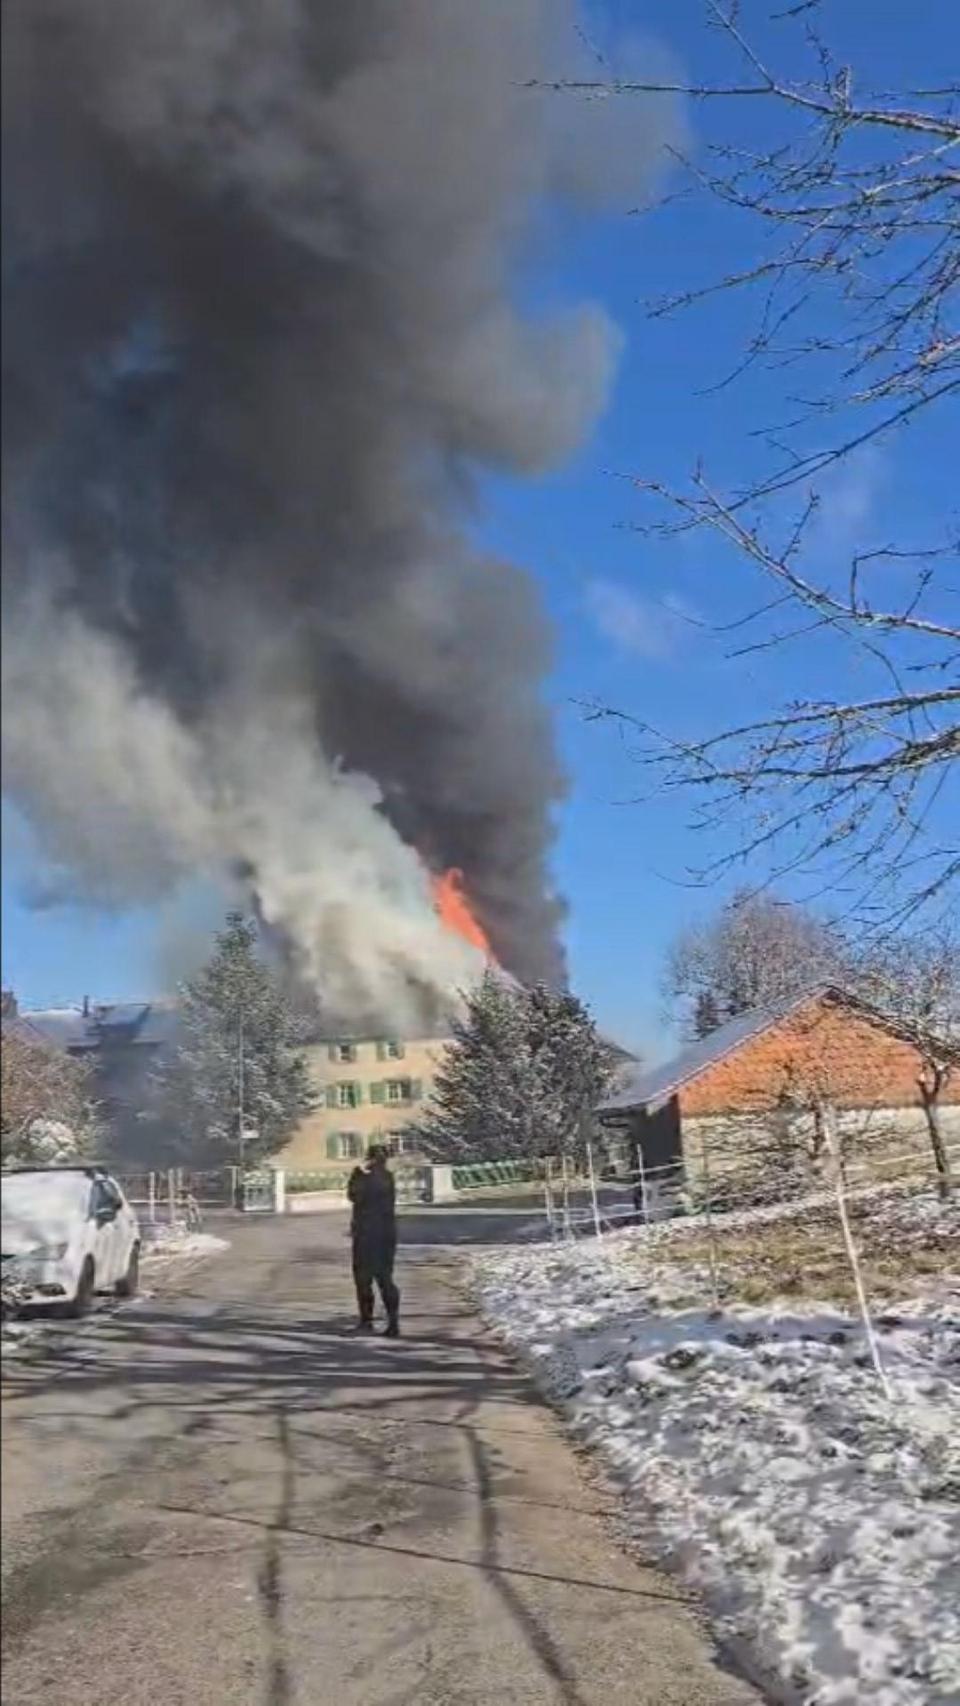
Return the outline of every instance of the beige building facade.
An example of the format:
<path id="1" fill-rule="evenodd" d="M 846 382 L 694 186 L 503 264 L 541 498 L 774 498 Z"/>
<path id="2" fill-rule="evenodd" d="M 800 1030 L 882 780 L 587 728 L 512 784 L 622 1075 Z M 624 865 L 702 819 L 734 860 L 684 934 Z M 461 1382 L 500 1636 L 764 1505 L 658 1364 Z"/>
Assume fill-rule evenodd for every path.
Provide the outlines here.
<path id="1" fill-rule="evenodd" d="M 371 1143 L 384 1143 L 394 1156 L 416 1158 L 417 1150 L 409 1128 L 421 1116 L 448 1039 L 443 1036 L 422 1039 L 351 1037 L 329 1039 L 309 1045 L 305 1049 L 317 1102 L 283 1150 L 272 1158 L 271 1164 L 295 1172 L 339 1171 L 363 1156 Z"/>

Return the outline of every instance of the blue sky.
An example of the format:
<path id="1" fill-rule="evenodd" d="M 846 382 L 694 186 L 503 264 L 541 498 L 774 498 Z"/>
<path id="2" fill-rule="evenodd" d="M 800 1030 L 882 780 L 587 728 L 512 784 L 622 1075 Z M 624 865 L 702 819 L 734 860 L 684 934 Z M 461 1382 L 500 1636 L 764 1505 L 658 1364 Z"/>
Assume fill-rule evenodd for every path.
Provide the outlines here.
<path id="1" fill-rule="evenodd" d="M 748 666 L 728 660 L 710 627 L 747 611 L 757 590 L 746 569 L 704 542 L 694 548 L 654 542 L 634 531 L 641 509 L 630 475 L 682 480 L 700 456 L 721 484 L 744 476 L 752 426 L 777 416 L 778 386 L 760 374 L 734 389 L 704 394 L 729 369 L 752 318 L 747 301 L 727 295 L 670 321 L 648 319 L 643 302 L 742 265 L 748 230 L 716 209 L 681 202 L 654 217 L 634 217 L 625 209 L 550 234 L 525 285 L 543 304 L 598 300 L 621 327 L 626 342 L 614 395 L 592 438 L 566 467 L 532 484 L 487 480 L 476 525 L 486 544 L 526 565 L 539 581 L 557 629 L 557 662 L 548 690 L 572 787 L 560 819 L 555 872 L 570 907 L 567 936 L 574 982 L 605 1026 L 628 1043 L 658 1053 L 666 1046 L 658 985 L 664 952 L 679 927 L 716 909 L 727 890 L 690 887 L 686 874 L 708 851 L 688 826 L 689 805 L 678 800 L 629 803 L 643 785 L 614 729 L 587 723 L 577 702 L 602 700 L 675 732 L 698 730 L 783 697 L 790 688 L 810 693 L 823 688 L 831 658 L 820 650 L 763 656 Z M 35 911 L 23 899 L 34 858 L 25 837 L 9 824 L 3 882 L 3 977 L 27 1003 L 156 994 L 181 972 L 218 911 L 218 899 L 203 891 L 174 899 L 161 918 L 143 911 L 117 915 L 58 906 Z M 917 528 L 953 507 L 950 446 L 940 430 L 903 437 L 847 468 L 824 493 L 823 550 L 841 552 L 850 531 Z M 847 0 L 824 10 L 824 27 L 870 82 L 882 88 L 942 79 L 944 66 L 960 63 L 960 10 L 934 0 L 876 5 L 875 0 Z M 620 32 L 638 30 L 667 47 L 693 81 L 723 77 L 733 64 L 716 33 L 704 28 L 701 0 L 653 0 L 643 7 L 614 0 L 592 9 L 590 34 L 600 50 Z M 756 107 L 733 120 L 745 135 L 768 122 Z M 795 64 L 795 33 L 779 25 L 783 64 Z M 694 148 L 702 137 L 701 112 L 690 115 Z M 746 7 L 743 16 L 769 17 L 772 7 Z"/>

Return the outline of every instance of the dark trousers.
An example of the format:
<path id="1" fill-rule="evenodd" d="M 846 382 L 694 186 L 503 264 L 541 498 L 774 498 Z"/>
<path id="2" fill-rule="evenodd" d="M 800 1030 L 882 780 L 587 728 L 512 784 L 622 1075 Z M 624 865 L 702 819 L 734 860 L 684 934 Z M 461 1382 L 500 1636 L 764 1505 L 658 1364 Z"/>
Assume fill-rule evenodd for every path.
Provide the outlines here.
<path id="1" fill-rule="evenodd" d="M 393 1278 L 395 1252 L 393 1248 L 368 1244 L 353 1240 L 353 1274 L 361 1322 L 372 1322 L 374 1313 L 374 1284 L 378 1289 L 389 1321 L 397 1321 L 401 1296 Z"/>

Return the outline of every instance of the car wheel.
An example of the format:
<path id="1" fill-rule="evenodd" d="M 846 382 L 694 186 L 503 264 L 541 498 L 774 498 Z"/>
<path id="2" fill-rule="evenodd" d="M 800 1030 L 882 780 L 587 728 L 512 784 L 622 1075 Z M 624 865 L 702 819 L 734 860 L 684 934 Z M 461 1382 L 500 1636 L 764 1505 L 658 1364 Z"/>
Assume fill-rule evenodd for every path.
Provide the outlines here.
<path id="1" fill-rule="evenodd" d="M 92 1258 L 88 1257 L 84 1263 L 80 1276 L 75 1296 L 66 1306 L 66 1314 L 72 1318 L 78 1318 L 86 1314 L 90 1307 L 95 1289 L 95 1270 Z"/>
<path id="2" fill-rule="evenodd" d="M 131 1250 L 126 1273 L 116 1284 L 115 1290 L 118 1297 L 123 1298 L 130 1298 L 136 1295 L 139 1284 L 140 1245 L 136 1243 Z"/>

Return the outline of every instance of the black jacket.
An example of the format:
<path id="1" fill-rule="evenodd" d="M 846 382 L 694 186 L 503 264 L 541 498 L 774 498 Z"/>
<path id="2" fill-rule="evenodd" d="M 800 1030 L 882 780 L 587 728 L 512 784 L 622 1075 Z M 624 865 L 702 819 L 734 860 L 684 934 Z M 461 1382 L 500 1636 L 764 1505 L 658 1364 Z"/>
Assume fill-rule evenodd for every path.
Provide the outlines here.
<path id="1" fill-rule="evenodd" d="M 352 1206 L 351 1232 L 355 1245 L 391 1253 L 396 1247 L 396 1194 L 394 1177 L 387 1168 L 358 1168 L 352 1173 L 348 1186 L 348 1196 Z"/>

